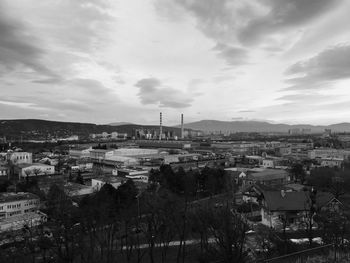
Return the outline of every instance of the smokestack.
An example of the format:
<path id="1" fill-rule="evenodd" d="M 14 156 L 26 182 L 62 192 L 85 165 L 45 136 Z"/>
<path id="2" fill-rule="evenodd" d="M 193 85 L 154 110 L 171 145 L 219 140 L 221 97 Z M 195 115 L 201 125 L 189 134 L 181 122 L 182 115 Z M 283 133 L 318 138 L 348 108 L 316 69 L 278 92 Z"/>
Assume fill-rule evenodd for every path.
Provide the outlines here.
<path id="1" fill-rule="evenodd" d="M 181 114 L 181 139 L 184 139 L 184 127 L 183 114 Z"/>
<path id="2" fill-rule="evenodd" d="M 162 136 L 162 112 L 160 112 L 160 129 L 159 140 L 161 140 Z"/>

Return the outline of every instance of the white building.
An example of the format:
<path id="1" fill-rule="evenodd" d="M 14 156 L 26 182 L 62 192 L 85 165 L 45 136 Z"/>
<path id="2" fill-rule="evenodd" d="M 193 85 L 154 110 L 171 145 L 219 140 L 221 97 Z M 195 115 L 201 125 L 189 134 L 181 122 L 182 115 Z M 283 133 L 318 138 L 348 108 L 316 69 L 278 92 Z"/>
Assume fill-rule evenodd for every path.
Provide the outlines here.
<path id="1" fill-rule="evenodd" d="M 64 185 L 64 190 L 67 195 L 72 197 L 77 196 L 82 196 L 92 194 L 94 190 L 92 186 L 81 185 L 81 184 L 69 182 L 68 183 Z"/>
<path id="2" fill-rule="evenodd" d="M 0 232 L 11 230 L 15 230 L 23 228 L 26 224 L 29 227 L 35 226 L 40 224 L 46 220 L 46 215 L 38 211 L 40 203 L 40 198 L 34 194 L 21 192 L 23 193 L 0 193 Z"/>
<path id="3" fill-rule="evenodd" d="M 116 190 L 125 180 L 121 179 L 122 178 L 112 177 L 103 177 L 101 178 L 93 178 L 91 181 L 91 185 L 93 189 L 93 191 L 98 191 L 107 183 L 111 184 Z"/>
<path id="4" fill-rule="evenodd" d="M 350 155 L 350 151 L 348 150 L 339 149 L 329 148 L 317 148 L 319 149 L 315 149 L 308 152 L 308 156 L 310 159 L 327 158 L 340 158 L 347 159 Z"/>
<path id="5" fill-rule="evenodd" d="M 118 138 L 118 132 L 112 132 L 111 134 L 111 138 L 115 139 Z"/>
<path id="6" fill-rule="evenodd" d="M 275 168 L 275 161 L 272 159 L 263 159 L 262 167 L 263 166 L 265 168 Z"/>
<path id="7" fill-rule="evenodd" d="M 341 158 L 322 158 L 321 161 L 321 166 L 324 167 L 328 167 L 333 168 L 335 167 L 340 168 L 342 167 L 343 159 Z"/>
<path id="8" fill-rule="evenodd" d="M 114 154 L 113 150 L 97 149 L 92 149 L 89 151 L 90 157 L 93 161 L 102 161 L 114 155 Z"/>
<path id="9" fill-rule="evenodd" d="M 92 147 L 88 148 L 75 148 L 69 149 L 69 156 L 72 158 L 85 158 L 90 157 L 90 150 L 92 150 Z"/>
<path id="10" fill-rule="evenodd" d="M 32 162 L 32 153 L 26 152 L 8 152 L 7 158 L 11 163 L 16 164 L 31 164 Z"/>
<path id="11" fill-rule="evenodd" d="M 158 149 L 154 149 L 136 148 L 120 148 L 115 150 L 114 151 L 114 155 L 118 156 L 137 157 L 141 157 L 147 155 L 156 155 L 160 152 L 159 151 Z"/>
<path id="12" fill-rule="evenodd" d="M 8 176 L 9 172 L 9 169 L 6 167 L 0 165 L 0 177 L 3 177 Z"/>
<path id="13" fill-rule="evenodd" d="M 55 167 L 52 165 L 48 165 L 40 163 L 35 163 L 31 164 L 21 164 L 17 166 L 19 176 L 22 177 L 31 176 L 29 177 L 35 176 L 50 175 L 55 173 Z"/>

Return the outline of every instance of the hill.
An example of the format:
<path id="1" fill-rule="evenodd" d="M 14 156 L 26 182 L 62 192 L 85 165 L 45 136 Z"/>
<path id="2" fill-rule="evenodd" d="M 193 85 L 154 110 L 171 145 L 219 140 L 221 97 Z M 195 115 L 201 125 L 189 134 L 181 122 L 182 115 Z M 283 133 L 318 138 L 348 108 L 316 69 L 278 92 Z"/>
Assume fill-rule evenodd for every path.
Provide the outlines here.
<path id="1" fill-rule="evenodd" d="M 116 122 L 112 123 L 106 124 L 111 126 L 115 126 L 128 125 L 133 123 L 125 122 Z"/>
<path id="2" fill-rule="evenodd" d="M 159 129 L 159 127 L 154 125 L 148 125 L 124 124 L 116 126 L 108 125 L 100 125 L 89 123 L 67 122 L 51 121 L 35 119 L 18 119 L 14 120 L 0 120 L 0 137 L 4 137 L 16 139 L 20 137 L 23 139 L 37 139 L 58 138 L 67 137 L 73 135 L 78 135 L 82 137 L 88 137 L 89 134 L 106 132 L 108 133 L 115 132 L 126 133 L 130 136 L 134 133 L 135 129 L 143 128 L 146 129 Z M 163 127 L 163 131 L 173 131 L 180 134 L 180 129 L 175 127 Z"/>
<path id="3" fill-rule="evenodd" d="M 284 124 L 274 124 L 266 122 L 258 121 L 233 121 L 229 122 L 225 121 L 209 120 L 202 120 L 197 122 L 187 123 L 184 126 L 185 128 L 206 131 L 204 132 L 216 132 L 220 131 L 224 133 L 227 132 L 287 132 L 291 129 L 311 129 L 311 133 L 321 133 L 326 129 L 330 129 L 335 132 L 350 132 L 350 123 L 343 123 L 324 126 L 321 125 L 317 126 L 305 124 L 292 125 Z"/>

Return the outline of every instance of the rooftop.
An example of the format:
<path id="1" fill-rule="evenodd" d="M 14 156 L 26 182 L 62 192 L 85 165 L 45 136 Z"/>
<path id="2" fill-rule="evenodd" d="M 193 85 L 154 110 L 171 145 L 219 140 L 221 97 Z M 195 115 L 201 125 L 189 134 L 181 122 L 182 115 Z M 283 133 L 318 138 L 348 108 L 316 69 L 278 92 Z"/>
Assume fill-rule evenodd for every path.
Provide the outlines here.
<path id="1" fill-rule="evenodd" d="M 264 192 L 264 198 L 266 202 L 266 204 L 270 211 L 304 211 L 309 209 L 311 203 L 307 192 L 301 191 L 303 192 L 284 192 L 284 196 L 282 196 L 281 191 L 268 191 Z"/>
<path id="2" fill-rule="evenodd" d="M 283 196 L 281 191 L 264 191 L 263 195 L 266 202 L 268 208 L 272 211 L 304 211 L 309 209 L 311 204 L 310 194 L 308 191 L 292 192 L 284 192 Z M 317 192 L 316 197 L 316 207 L 319 208 L 324 206 L 334 199 L 334 197 L 331 193 L 327 192 Z"/>
<path id="3" fill-rule="evenodd" d="M 266 169 L 266 170 L 259 172 L 251 173 L 246 176 L 250 179 L 259 180 L 257 181 L 266 180 L 283 179 L 287 177 L 288 175 L 288 174 L 285 170 L 275 169 Z"/>
<path id="4" fill-rule="evenodd" d="M 24 192 L 20 192 L 18 193 L 0 193 L 0 203 L 4 203 L 17 201 L 22 200 L 38 199 L 40 198 L 36 195 L 31 193 Z"/>
<path id="5" fill-rule="evenodd" d="M 16 165 L 20 168 L 25 168 L 33 166 L 49 167 L 51 167 L 51 165 L 49 165 L 42 163 L 32 163 L 30 164 L 24 163 L 20 164 L 18 164 Z"/>
<path id="6" fill-rule="evenodd" d="M 100 177 L 92 178 L 92 180 L 96 180 L 108 183 L 117 183 L 121 182 L 126 181 L 125 178 L 123 178 L 112 176 L 102 176 L 104 177 Z"/>

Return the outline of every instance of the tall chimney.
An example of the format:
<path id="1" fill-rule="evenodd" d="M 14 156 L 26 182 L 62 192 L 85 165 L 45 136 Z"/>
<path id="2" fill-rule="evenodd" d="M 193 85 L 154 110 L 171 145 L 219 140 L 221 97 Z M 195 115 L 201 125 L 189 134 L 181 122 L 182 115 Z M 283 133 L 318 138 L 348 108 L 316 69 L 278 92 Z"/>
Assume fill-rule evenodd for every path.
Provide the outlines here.
<path id="1" fill-rule="evenodd" d="M 160 112 L 160 129 L 159 140 L 161 140 L 162 136 L 162 112 Z"/>
<path id="2" fill-rule="evenodd" d="M 181 114 L 181 139 L 184 139 L 184 125 L 183 114 Z"/>

